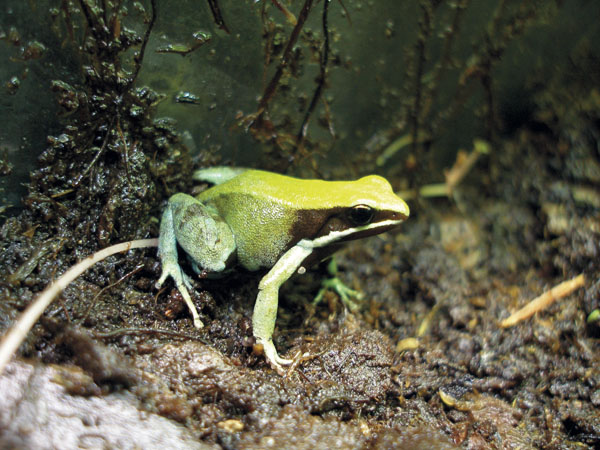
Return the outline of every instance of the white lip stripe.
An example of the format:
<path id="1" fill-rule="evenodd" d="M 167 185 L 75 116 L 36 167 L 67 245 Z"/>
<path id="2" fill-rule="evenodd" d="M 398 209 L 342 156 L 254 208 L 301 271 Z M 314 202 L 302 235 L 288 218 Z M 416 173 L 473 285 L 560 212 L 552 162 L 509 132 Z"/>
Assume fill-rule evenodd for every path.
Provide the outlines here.
<path id="1" fill-rule="evenodd" d="M 351 228 L 341 231 L 334 231 L 324 236 L 319 237 L 313 240 L 303 239 L 296 244 L 306 249 L 311 249 L 323 247 L 329 245 L 357 232 L 400 224 L 404 220 L 387 220 L 380 222 L 374 223 L 364 226 Z"/>

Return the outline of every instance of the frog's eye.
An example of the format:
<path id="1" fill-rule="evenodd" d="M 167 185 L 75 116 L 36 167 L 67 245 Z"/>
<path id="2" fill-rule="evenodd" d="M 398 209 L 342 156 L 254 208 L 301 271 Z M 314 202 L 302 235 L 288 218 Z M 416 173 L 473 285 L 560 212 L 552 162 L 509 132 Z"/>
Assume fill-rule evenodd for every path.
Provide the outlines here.
<path id="1" fill-rule="evenodd" d="M 360 226 L 369 224 L 373 218 L 374 214 L 374 209 L 366 205 L 358 205 L 353 207 L 348 210 L 348 216 L 351 222 L 356 226 Z"/>

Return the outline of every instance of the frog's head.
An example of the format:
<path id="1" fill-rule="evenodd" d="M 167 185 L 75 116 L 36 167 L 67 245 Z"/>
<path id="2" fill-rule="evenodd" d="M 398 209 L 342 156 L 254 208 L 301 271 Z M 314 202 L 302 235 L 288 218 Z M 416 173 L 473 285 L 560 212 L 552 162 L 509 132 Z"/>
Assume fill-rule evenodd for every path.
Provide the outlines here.
<path id="1" fill-rule="evenodd" d="M 409 214 L 409 207 L 403 200 L 394 193 L 388 181 L 380 176 L 370 175 L 355 181 L 347 182 L 329 182 L 322 186 L 325 190 L 321 192 L 321 201 L 320 207 L 313 210 L 305 210 L 304 214 L 311 216 L 298 221 L 298 224 L 319 224 L 316 232 L 306 234 L 316 236 L 310 242 L 313 247 L 323 247 L 350 240 L 357 239 L 381 233 L 395 227 L 408 218 Z"/>

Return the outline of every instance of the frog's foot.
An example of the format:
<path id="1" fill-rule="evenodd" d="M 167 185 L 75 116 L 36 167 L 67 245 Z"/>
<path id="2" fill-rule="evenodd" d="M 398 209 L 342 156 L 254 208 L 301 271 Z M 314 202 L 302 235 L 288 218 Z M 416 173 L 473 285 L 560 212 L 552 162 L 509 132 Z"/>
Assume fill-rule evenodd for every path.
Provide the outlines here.
<path id="1" fill-rule="evenodd" d="M 173 279 L 178 290 L 181 294 L 192 316 L 194 325 L 197 328 L 203 328 L 204 325 L 200 319 L 199 315 L 189 293 L 188 288 L 192 290 L 192 286 L 190 280 L 186 274 L 184 274 L 178 264 L 172 264 L 163 262 L 163 268 L 161 276 L 156 284 L 159 289 L 169 276 Z"/>
<path id="2" fill-rule="evenodd" d="M 258 339 L 258 343 L 262 345 L 264 354 L 271 367 L 275 370 L 281 375 L 285 375 L 286 371 L 283 366 L 288 366 L 292 364 L 293 360 L 281 358 L 278 354 L 273 343 L 271 339 L 268 340 Z"/>
<path id="3" fill-rule="evenodd" d="M 191 279 L 182 271 L 180 266 L 176 263 L 162 262 L 162 272 L 160 277 L 156 284 L 159 289 L 169 276 L 174 280 L 178 288 L 181 285 L 189 289 L 192 289 Z"/>
<path id="4" fill-rule="evenodd" d="M 345 284 L 335 275 L 333 278 L 327 279 L 322 282 L 322 286 L 317 295 L 313 301 L 314 305 L 318 304 L 323 298 L 325 293 L 329 290 L 336 292 L 346 307 L 352 312 L 357 311 L 360 307 L 360 301 L 364 298 L 364 294 L 359 291 L 350 288 Z"/>

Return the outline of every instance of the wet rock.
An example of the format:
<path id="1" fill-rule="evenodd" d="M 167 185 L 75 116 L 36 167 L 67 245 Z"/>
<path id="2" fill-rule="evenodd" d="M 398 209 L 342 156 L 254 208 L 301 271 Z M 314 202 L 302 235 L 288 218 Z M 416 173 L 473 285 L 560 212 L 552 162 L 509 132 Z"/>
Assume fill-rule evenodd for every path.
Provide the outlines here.
<path id="1" fill-rule="evenodd" d="M 3 448 L 69 449 L 90 448 L 118 448 L 123 449 L 156 448 L 209 450 L 219 448 L 198 441 L 188 430 L 170 420 L 142 410 L 136 399 L 131 396 L 112 394 L 101 397 L 85 397 L 69 395 L 54 379 L 63 375 L 55 368 L 36 366 L 22 362 L 12 362 L 0 379 L 0 438 Z"/>

